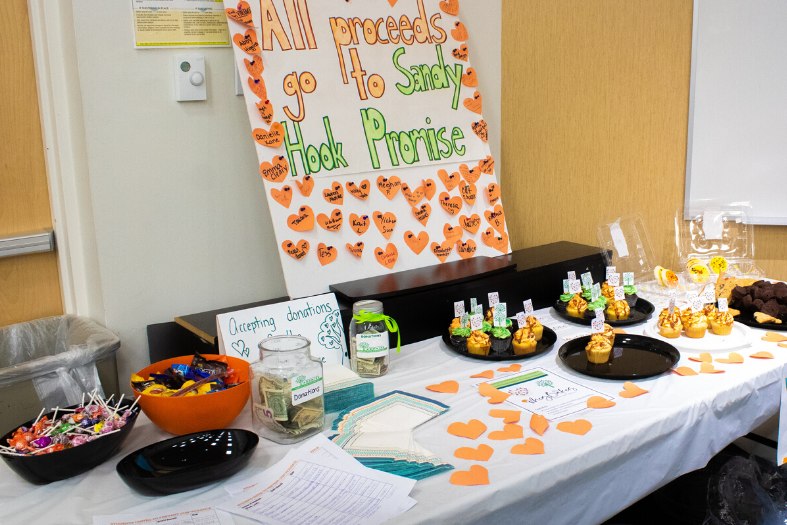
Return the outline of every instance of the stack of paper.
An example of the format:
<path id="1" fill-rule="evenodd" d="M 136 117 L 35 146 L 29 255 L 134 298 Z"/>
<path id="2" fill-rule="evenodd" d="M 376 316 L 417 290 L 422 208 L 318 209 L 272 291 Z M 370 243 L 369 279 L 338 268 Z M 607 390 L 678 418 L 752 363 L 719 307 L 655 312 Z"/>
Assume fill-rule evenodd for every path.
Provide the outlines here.
<path id="1" fill-rule="evenodd" d="M 325 412 L 330 413 L 342 411 L 351 406 L 355 406 L 366 403 L 374 399 L 374 387 L 372 383 L 361 378 L 354 372 L 341 365 L 324 365 L 324 384 L 325 392 L 324 396 Z"/>
<path id="2" fill-rule="evenodd" d="M 399 391 L 395 391 L 375 398 L 372 402 L 344 410 L 334 422 L 332 429 L 340 432 L 329 438 L 336 444 L 354 457 L 365 466 L 416 480 L 422 479 L 454 468 L 415 442 L 412 436 L 412 430 L 425 422 L 446 412 L 451 407 L 429 399 Z"/>

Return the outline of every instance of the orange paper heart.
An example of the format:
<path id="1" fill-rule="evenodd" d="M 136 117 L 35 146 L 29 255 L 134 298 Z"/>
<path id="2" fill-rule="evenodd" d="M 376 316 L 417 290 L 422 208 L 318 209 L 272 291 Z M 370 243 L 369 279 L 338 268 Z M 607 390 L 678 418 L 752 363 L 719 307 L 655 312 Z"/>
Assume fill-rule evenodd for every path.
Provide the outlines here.
<path id="1" fill-rule="evenodd" d="M 488 155 L 487 157 L 479 162 L 478 167 L 483 173 L 491 175 L 494 173 L 494 160 L 492 156 Z"/>
<path id="2" fill-rule="evenodd" d="M 462 75 L 461 80 L 461 84 L 467 87 L 477 87 L 478 83 L 476 74 L 473 68 L 468 68 L 466 72 Z"/>
<path id="3" fill-rule="evenodd" d="M 249 29 L 243 34 L 235 34 L 233 37 L 233 42 L 242 50 L 248 54 L 252 55 L 259 53 L 260 49 L 255 30 L 253 29 Z"/>
<path id="4" fill-rule="evenodd" d="M 370 184 L 368 180 L 363 180 L 360 185 L 357 185 L 353 182 L 347 182 L 346 187 L 348 192 L 355 197 L 363 201 L 367 199 L 369 195 Z"/>
<path id="5" fill-rule="evenodd" d="M 503 422 L 507 424 L 510 423 L 515 423 L 519 421 L 521 416 L 521 411 L 496 409 L 491 409 L 489 413 L 490 416 L 496 418 L 503 418 Z"/>
<path id="6" fill-rule="evenodd" d="M 534 431 L 541 436 L 543 436 L 544 432 L 548 429 L 549 425 L 548 421 L 543 415 L 533 414 L 531 417 L 529 427 Z"/>
<path id="7" fill-rule="evenodd" d="M 272 163 L 266 162 L 261 163 L 260 168 L 260 173 L 263 179 L 267 180 L 274 183 L 280 183 L 285 179 L 289 168 L 286 157 L 282 156 L 277 156 L 272 159 Z"/>
<path id="8" fill-rule="evenodd" d="M 501 235 L 497 234 L 490 228 L 485 231 L 487 232 L 482 233 L 482 240 L 486 245 L 503 253 L 507 253 L 508 243 L 508 236 L 506 232 Z"/>
<path id="9" fill-rule="evenodd" d="M 779 343 L 776 345 L 783 348 L 787 348 L 787 343 Z"/>
<path id="10" fill-rule="evenodd" d="M 236 22 L 247 25 L 253 26 L 252 15 L 251 9 L 249 5 L 246 1 L 240 1 L 237 6 L 237 9 L 229 8 L 225 9 L 226 16 Z"/>
<path id="11" fill-rule="evenodd" d="M 453 243 L 461 239 L 462 235 L 462 229 L 458 227 L 454 228 L 450 224 L 446 223 L 444 226 L 443 231 L 446 241 L 449 241 Z"/>
<path id="12" fill-rule="evenodd" d="M 344 194 L 342 184 L 335 182 L 331 184 L 331 188 L 323 190 L 323 197 L 328 203 L 341 205 L 343 202 L 343 196 Z"/>
<path id="13" fill-rule="evenodd" d="M 429 240 L 429 237 L 426 231 L 422 231 L 421 233 L 416 236 L 413 232 L 408 230 L 404 235 L 404 240 L 408 247 L 416 254 L 420 254 L 427 245 Z"/>
<path id="14" fill-rule="evenodd" d="M 471 169 L 465 164 L 459 165 L 459 172 L 464 179 L 468 183 L 475 183 L 479 179 L 481 175 L 481 171 L 478 169 Z"/>
<path id="15" fill-rule="evenodd" d="M 744 357 L 737 353 L 733 352 L 729 354 L 729 358 L 721 358 L 715 360 L 719 363 L 730 364 L 740 364 L 744 362 Z"/>
<path id="16" fill-rule="evenodd" d="M 271 188 L 271 195 L 274 200 L 286 208 L 289 208 L 290 204 L 292 200 L 293 192 L 291 187 L 287 185 L 280 190 L 275 188 Z"/>
<path id="17" fill-rule="evenodd" d="M 378 262 L 382 265 L 389 269 L 392 269 L 396 262 L 398 258 L 398 251 L 396 247 L 393 243 L 389 243 L 384 250 L 379 247 L 375 249 L 375 256 Z"/>
<path id="18" fill-rule="evenodd" d="M 434 195 L 436 191 L 436 187 L 435 182 L 431 179 L 422 180 L 422 186 L 424 189 L 424 194 L 427 200 L 431 200 Z"/>
<path id="19" fill-rule="evenodd" d="M 510 394 L 502 392 L 497 389 L 491 385 L 487 383 L 483 383 L 479 385 L 479 393 L 483 396 L 489 398 L 488 401 L 489 404 L 497 404 L 501 403 L 507 399 L 510 395 Z"/>
<path id="20" fill-rule="evenodd" d="M 308 175 L 303 178 L 303 181 L 296 180 L 296 184 L 302 196 L 306 197 L 310 196 L 312 190 L 314 186 L 314 179 Z"/>
<path id="21" fill-rule="evenodd" d="M 389 5 L 393 8 L 398 1 L 398 0 L 388 0 Z"/>
<path id="22" fill-rule="evenodd" d="M 469 54 L 469 50 L 466 44 L 462 44 L 459 48 L 454 48 L 452 51 L 452 55 L 457 59 L 466 62 Z"/>
<path id="23" fill-rule="evenodd" d="M 349 250 L 351 254 L 360 259 L 362 256 L 364 245 L 364 243 L 360 241 L 353 245 L 349 243 L 346 244 L 347 249 Z"/>
<path id="24" fill-rule="evenodd" d="M 787 341 L 787 336 L 774 332 L 766 332 L 765 337 L 760 338 L 764 341 L 771 342 L 778 342 L 776 343 Z"/>
<path id="25" fill-rule="evenodd" d="M 486 425 L 476 419 L 471 419 L 468 423 L 458 422 L 451 423 L 448 427 L 447 432 L 452 435 L 459 437 L 463 437 L 471 439 L 476 439 L 484 433 L 487 429 Z"/>
<path id="26" fill-rule="evenodd" d="M 399 190 L 401 186 L 401 181 L 398 176 L 393 176 L 389 178 L 385 178 L 382 176 L 377 177 L 377 187 L 389 200 L 393 199 L 396 194 Z"/>
<path id="27" fill-rule="evenodd" d="M 490 206 L 494 206 L 498 202 L 500 198 L 500 187 L 496 183 L 492 183 L 487 186 L 486 191 L 487 198 Z"/>
<path id="28" fill-rule="evenodd" d="M 453 173 L 449 175 L 446 170 L 438 170 L 438 176 L 445 186 L 447 191 L 449 192 L 459 184 L 460 178 L 458 173 Z"/>
<path id="29" fill-rule="evenodd" d="M 246 80 L 251 91 L 261 100 L 267 100 L 267 91 L 266 86 L 263 79 L 259 78 L 250 77 Z"/>
<path id="30" fill-rule="evenodd" d="M 355 233 L 359 235 L 363 235 L 368 229 L 371 223 L 368 216 L 364 215 L 360 217 L 352 212 L 349 217 L 351 227 Z"/>
<path id="31" fill-rule="evenodd" d="M 487 370 L 485 371 L 475 375 L 469 376 L 472 378 L 482 378 L 493 379 L 494 377 L 494 371 L 492 370 Z"/>
<path id="32" fill-rule="evenodd" d="M 451 484 L 461 486 L 466 486 L 489 485 L 489 478 L 487 469 L 479 465 L 472 465 L 468 471 L 457 471 L 452 473 L 449 480 Z"/>
<path id="33" fill-rule="evenodd" d="M 512 423 L 504 425 L 504 430 L 500 431 L 494 431 L 489 433 L 488 438 L 491 440 L 498 440 L 521 439 L 524 437 L 523 431 L 523 427 L 517 424 Z"/>
<path id="34" fill-rule="evenodd" d="M 600 396 L 592 396 L 587 399 L 587 408 L 600 409 L 607 408 L 615 406 L 616 404 L 615 402 L 608 400 Z"/>
<path id="35" fill-rule="evenodd" d="M 624 330 L 620 328 L 615 328 L 614 330 L 613 328 L 613 333 L 618 334 L 624 334 L 628 333 Z"/>
<path id="36" fill-rule="evenodd" d="M 456 215 L 461 212 L 462 206 L 462 201 L 461 197 L 457 196 L 451 198 L 447 192 L 442 192 L 439 197 L 439 201 L 441 206 L 445 211 L 451 215 Z"/>
<path id="37" fill-rule="evenodd" d="M 488 142 L 488 127 L 486 122 L 483 119 L 479 121 L 472 124 L 471 127 L 475 134 L 484 142 Z"/>
<path id="38" fill-rule="evenodd" d="M 643 389 L 631 382 L 626 381 L 623 386 L 624 390 L 618 394 L 619 396 L 625 398 L 632 398 L 649 392 Z"/>
<path id="39" fill-rule="evenodd" d="M 463 199 L 471 208 L 474 204 L 477 196 L 477 190 L 475 184 L 467 184 L 463 185 L 460 185 L 460 194 Z"/>
<path id="40" fill-rule="evenodd" d="M 473 97 L 474 98 L 466 98 L 463 102 L 464 106 L 469 110 L 477 114 L 482 114 L 482 98 L 481 94 L 477 91 L 475 91 Z"/>
<path id="41" fill-rule="evenodd" d="M 696 371 L 689 367 L 682 366 L 675 369 L 674 368 L 674 372 L 682 376 L 690 376 L 699 375 Z"/>
<path id="42" fill-rule="evenodd" d="M 251 60 L 244 58 L 244 62 L 248 72 L 251 77 L 260 78 L 264 70 L 264 65 L 262 60 L 259 55 L 254 55 Z"/>
<path id="43" fill-rule="evenodd" d="M 592 424 L 588 421 L 583 419 L 579 419 L 575 421 L 565 421 L 557 424 L 556 429 L 562 432 L 583 436 L 592 429 Z"/>
<path id="44" fill-rule="evenodd" d="M 702 363 L 700 367 L 700 373 L 707 373 L 709 374 L 722 373 L 726 372 L 723 370 L 715 369 L 713 365 L 709 363 Z"/>
<path id="45" fill-rule="evenodd" d="M 431 250 L 434 255 L 439 259 L 441 263 L 444 263 L 447 258 L 450 254 L 453 248 L 453 243 L 448 241 L 444 241 L 441 245 L 436 242 L 431 243 Z"/>
<path id="46" fill-rule="evenodd" d="M 389 239 L 395 227 L 397 220 L 394 214 L 390 212 L 383 213 L 378 211 L 375 211 L 372 216 L 375 224 L 382 235 L 387 239 Z"/>
<path id="47" fill-rule="evenodd" d="M 334 261 L 337 257 L 338 253 L 335 247 L 331 246 L 326 246 L 323 242 L 318 245 L 318 258 L 322 267 Z"/>
<path id="48" fill-rule="evenodd" d="M 307 240 L 301 239 L 297 243 L 287 240 L 282 243 L 282 247 L 286 253 L 297 260 L 299 260 L 306 256 L 309 250 L 309 244 Z"/>
<path id="49" fill-rule="evenodd" d="M 458 393 L 459 385 L 457 381 L 450 380 L 439 383 L 427 386 L 426 389 L 432 391 L 442 393 Z"/>
<path id="50" fill-rule="evenodd" d="M 504 211 L 502 205 L 498 204 L 494 206 L 494 210 L 488 210 L 483 213 L 488 223 L 496 230 L 500 233 L 504 233 L 505 229 Z"/>
<path id="51" fill-rule="evenodd" d="M 761 351 L 756 353 L 749 356 L 749 357 L 753 358 L 762 359 L 774 359 L 774 357 L 772 353 L 765 351 Z"/>
<path id="52" fill-rule="evenodd" d="M 461 227 L 470 233 L 474 234 L 478 231 L 481 221 L 479 214 L 474 214 L 469 217 L 464 215 L 460 216 L 459 221 Z"/>
<path id="53" fill-rule="evenodd" d="M 528 437 L 523 444 L 519 444 L 512 447 L 511 452 L 512 454 L 523 455 L 529 455 L 544 454 L 544 445 L 542 441 L 536 438 Z"/>
<path id="54" fill-rule="evenodd" d="M 288 225 L 292 230 L 301 232 L 312 230 L 314 225 L 314 215 L 312 209 L 308 206 L 305 205 L 300 207 L 297 214 L 290 215 L 287 221 Z"/>
<path id="55" fill-rule="evenodd" d="M 454 452 L 454 456 L 461 459 L 476 461 L 488 461 L 494 451 L 491 447 L 485 444 L 481 444 L 477 449 L 470 447 L 461 447 Z"/>
<path id="56" fill-rule="evenodd" d="M 455 28 L 451 30 L 451 36 L 457 41 L 461 42 L 466 41 L 469 37 L 468 33 L 464 25 L 459 21 L 454 23 Z"/>
<path id="57" fill-rule="evenodd" d="M 471 257 L 476 253 L 477 249 L 476 242 L 469 238 L 466 242 L 459 241 L 458 240 L 456 244 L 457 252 L 462 259 L 467 259 Z"/>
<path id="58" fill-rule="evenodd" d="M 704 362 L 711 363 L 712 359 L 711 354 L 707 353 L 702 353 L 697 357 L 689 357 L 690 362 L 691 361 L 698 362 Z"/>
<path id="59" fill-rule="evenodd" d="M 425 195 L 423 187 L 419 187 L 415 190 L 411 190 L 407 184 L 402 184 L 401 190 L 403 194 L 411 206 L 415 207 L 424 197 Z"/>
<path id="60" fill-rule="evenodd" d="M 518 372 L 522 369 L 520 364 L 512 364 L 507 367 L 503 367 L 496 370 L 499 372 Z"/>
<path id="61" fill-rule="evenodd" d="M 273 118 L 273 107 L 269 100 L 265 100 L 258 103 L 256 105 L 262 119 L 270 126 Z"/>
<path id="62" fill-rule="evenodd" d="M 329 216 L 322 213 L 318 215 L 316 219 L 318 224 L 324 229 L 328 231 L 339 231 L 342 225 L 343 218 L 341 210 L 335 209 Z"/>
<path id="63" fill-rule="evenodd" d="M 256 142 L 264 146 L 274 148 L 281 146 L 283 144 L 284 134 L 284 129 L 280 122 L 274 122 L 271 126 L 270 130 L 267 131 L 261 128 L 257 128 L 253 130 L 253 137 Z"/>
<path id="64" fill-rule="evenodd" d="M 458 15 L 459 9 L 459 4 L 458 0 L 450 0 L 446 1 L 440 1 L 439 4 L 440 9 L 445 13 L 454 16 Z"/>
<path id="65" fill-rule="evenodd" d="M 417 220 L 425 227 L 430 217 L 431 211 L 431 207 L 428 203 L 424 203 L 418 208 L 413 207 L 412 210 Z"/>

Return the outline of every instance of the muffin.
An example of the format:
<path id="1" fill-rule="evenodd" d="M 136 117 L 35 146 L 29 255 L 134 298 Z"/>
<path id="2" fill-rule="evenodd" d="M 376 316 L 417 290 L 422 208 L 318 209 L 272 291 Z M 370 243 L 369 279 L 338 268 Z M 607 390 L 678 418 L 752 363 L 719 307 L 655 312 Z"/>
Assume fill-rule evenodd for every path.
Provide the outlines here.
<path id="1" fill-rule="evenodd" d="M 628 319 L 630 313 L 630 309 L 628 303 L 624 300 L 620 300 L 618 301 L 614 301 L 609 303 L 605 314 L 608 319 L 613 321 L 617 320 L 619 321 Z"/>
<path id="2" fill-rule="evenodd" d="M 448 329 L 449 337 L 453 334 L 453 330 L 461 327 L 460 322 L 460 318 L 454 318 L 450 324 Z"/>
<path id="3" fill-rule="evenodd" d="M 707 319 L 710 321 L 716 316 L 717 312 L 716 308 L 714 304 L 706 304 L 703 309 L 703 312 Z"/>
<path id="4" fill-rule="evenodd" d="M 609 357 L 612 347 L 609 342 L 598 334 L 597 333 L 594 339 L 592 336 L 585 349 L 587 354 L 587 358 L 590 363 L 599 364 L 606 363 L 609 359 Z"/>
<path id="5" fill-rule="evenodd" d="M 450 340 L 455 349 L 463 352 L 467 350 L 467 339 L 471 332 L 471 329 L 468 327 L 458 327 L 453 330 L 451 335 Z"/>
<path id="6" fill-rule="evenodd" d="M 529 354 L 535 352 L 537 344 L 534 334 L 526 328 L 521 328 L 515 332 L 512 343 L 513 345 L 514 354 L 521 355 Z"/>
<path id="7" fill-rule="evenodd" d="M 472 354 L 481 355 L 488 355 L 490 350 L 491 344 L 490 337 L 484 332 L 476 330 L 471 332 L 466 342 L 467 346 L 467 351 Z"/>
<path id="8" fill-rule="evenodd" d="M 688 337 L 693 338 L 703 338 L 708 327 L 708 321 L 705 315 L 700 311 L 689 315 L 687 321 L 684 325 L 684 329 Z"/>
<path id="9" fill-rule="evenodd" d="M 636 305 L 638 299 L 637 292 L 637 288 L 632 285 L 625 285 L 624 288 L 625 300 L 631 309 Z"/>
<path id="10" fill-rule="evenodd" d="M 582 318 L 584 317 L 584 314 L 588 307 L 587 302 L 582 299 L 579 294 L 575 294 L 570 301 L 566 309 L 567 313 L 571 316 Z"/>
<path id="11" fill-rule="evenodd" d="M 610 302 L 614 302 L 614 288 L 610 286 L 606 281 L 602 284 L 601 291 L 602 296 L 606 298 L 608 303 Z"/>
<path id="12" fill-rule="evenodd" d="M 543 333 L 543 327 L 539 321 L 533 316 L 528 316 L 526 319 L 526 326 L 534 335 L 536 341 L 540 341 L 542 337 Z"/>
<path id="13" fill-rule="evenodd" d="M 683 326 L 680 315 L 675 311 L 671 316 L 667 313 L 663 318 L 660 314 L 658 325 L 660 335 L 667 338 L 679 338 Z"/>
<path id="14" fill-rule="evenodd" d="M 512 337 L 511 336 L 511 332 L 507 329 L 503 327 L 492 327 L 491 348 L 491 354 L 502 355 L 506 354 L 510 345 Z"/>
<path id="15" fill-rule="evenodd" d="M 733 316 L 728 312 L 716 312 L 716 315 L 710 319 L 710 325 L 712 332 L 716 335 L 728 335 L 731 333 L 733 324 Z"/>

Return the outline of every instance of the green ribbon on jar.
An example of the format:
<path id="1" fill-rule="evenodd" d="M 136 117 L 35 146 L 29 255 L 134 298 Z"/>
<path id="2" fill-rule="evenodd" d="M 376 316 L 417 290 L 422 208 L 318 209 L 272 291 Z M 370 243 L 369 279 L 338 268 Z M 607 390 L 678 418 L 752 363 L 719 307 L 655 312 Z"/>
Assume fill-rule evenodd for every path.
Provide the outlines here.
<path id="1" fill-rule="evenodd" d="M 356 321 L 356 323 L 373 322 L 384 321 L 389 332 L 397 333 L 397 353 L 400 353 L 400 345 L 401 339 L 398 325 L 394 319 L 387 315 L 375 313 L 371 313 L 365 310 L 360 310 L 358 314 L 353 314 L 353 317 Z"/>

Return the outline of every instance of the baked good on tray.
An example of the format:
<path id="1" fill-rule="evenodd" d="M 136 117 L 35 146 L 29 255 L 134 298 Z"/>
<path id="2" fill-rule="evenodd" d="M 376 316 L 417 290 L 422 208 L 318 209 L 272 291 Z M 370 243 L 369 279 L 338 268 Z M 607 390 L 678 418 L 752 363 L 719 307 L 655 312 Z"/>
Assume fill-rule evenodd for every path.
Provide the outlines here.
<path id="1" fill-rule="evenodd" d="M 708 321 L 703 312 L 699 311 L 700 312 L 691 313 L 684 324 L 684 328 L 687 336 L 691 338 L 700 338 L 704 337 L 708 326 Z"/>
<path id="2" fill-rule="evenodd" d="M 531 331 L 534 335 L 536 341 L 540 341 L 542 337 L 543 333 L 543 327 L 539 321 L 533 316 L 528 316 L 526 319 L 526 325 L 527 329 Z"/>
<path id="3" fill-rule="evenodd" d="M 729 306 L 748 313 L 754 317 L 757 322 L 765 324 L 769 323 L 782 324 L 776 321 L 787 321 L 787 283 L 782 282 L 772 283 L 760 279 L 749 285 L 741 285 L 742 280 L 736 280 L 736 285 L 730 291 L 728 285 L 722 292 L 729 290 Z M 730 281 L 725 276 L 725 282 Z"/>
<path id="4" fill-rule="evenodd" d="M 709 319 L 712 332 L 716 335 L 730 335 L 733 325 L 733 316 L 728 312 L 717 312 L 713 317 Z"/>
<path id="5" fill-rule="evenodd" d="M 609 356 L 613 346 L 604 338 L 599 335 L 601 334 L 595 334 L 588 343 L 585 349 L 586 351 L 588 361 L 595 364 L 601 364 L 605 363 L 609 360 Z"/>
<path id="6" fill-rule="evenodd" d="M 491 331 L 491 347 L 490 354 L 501 355 L 506 354 L 511 342 L 511 333 L 507 328 L 501 327 L 493 327 Z"/>
<path id="7" fill-rule="evenodd" d="M 568 314 L 574 317 L 583 318 L 584 314 L 588 307 L 587 302 L 581 298 L 579 294 L 575 294 L 569 302 L 566 308 Z"/>
<path id="8" fill-rule="evenodd" d="M 481 331 L 475 330 L 477 331 L 472 331 L 467 339 L 467 350 L 470 354 L 483 355 L 489 355 L 491 344 L 490 336 Z"/>
<path id="9" fill-rule="evenodd" d="M 608 320 L 619 321 L 628 319 L 630 312 L 630 308 L 628 304 L 625 300 L 609 302 L 605 314 Z"/>
<path id="10" fill-rule="evenodd" d="M 680 336 L 683 326 L 680 315 L 676 310 L 672 315 L 669 314 L 668 309 L 664 309 L 659 317 L 658 326 L 660 335 L 667 338 L 677 338 Z"/>
<path id="11" fill-rule="evenodd" d="M 467 340 L 472 330 L 468 327 L 458 327 L 453 329 L 450 339 L 453 346 L 458 350 L 462 352 L 467 351 Z"/>

